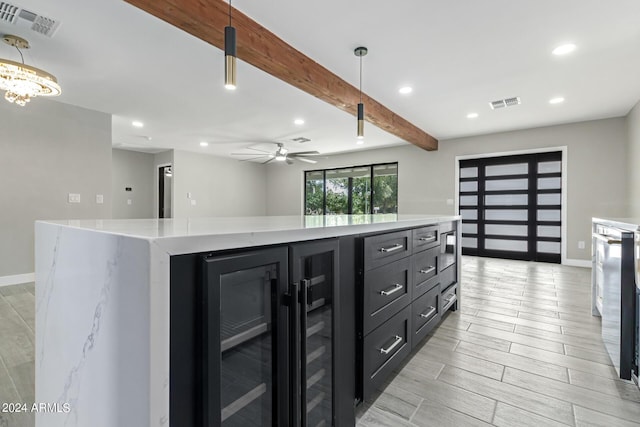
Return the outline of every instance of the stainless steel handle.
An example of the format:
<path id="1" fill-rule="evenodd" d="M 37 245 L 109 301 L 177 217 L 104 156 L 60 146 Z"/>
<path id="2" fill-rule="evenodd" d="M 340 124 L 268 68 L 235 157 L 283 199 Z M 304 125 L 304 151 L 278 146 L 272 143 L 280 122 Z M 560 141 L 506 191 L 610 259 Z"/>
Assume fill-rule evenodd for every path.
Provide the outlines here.
<path id="1" fill-rule="evenodd" d="M 437 268 L 434 266 L 429 266 L 426 270 L 424 269 L 419 270 L 420 273 L 425 274 L 429 274 L 435 270 Z"/>
<path id="2" fill-rule="evenodd" d="M 392 287 L 387 290 L 383 290 L 379 292 L 381 294 L 379 295 L 387 296 L 397 292 L 402 289 L 403 289 L 403 286 L 398 283 Z"/>
<path id="3" fill-rule="evenodd" d="M 621 240 L 612 238 L 610 236 L 593 233 L 592 236 L 597 239 L 607 243 L 607 244 L 614 245 L 621 244 L 622 242 Z"/>
<path id="4" fill-rule="evenodd" d="M 436 312 L 436 308 L 430 305 L 429 310 L 426 314 L 422 313 L 419 316 L 422 318 L 429 318 Z"/>
<path id="5" fill-rule="evenodd" d="M 445 300 L 448 304 L 449 303 L 455 300 L 456 299 L 456 295 L 455 294 L 451 294 L 446 297 L 445 296 Z"/>
<path id="6" fill-rule="evenodd" d="M 419 240 L 425 242 L 431 242 L 436 241 L 437 237 L 436 236 L 433 236 L 429 237 L 420 237 Z"/>
<path id="7" fill-rule="evenodd" d="M 399 336 L 398 337 L 396 334 L 394 343 L 389 347 L 385 349 L 386 348 L 381 348 L 380 351 L 383 354 L 387 354 L 389 353 L 402 342 L 403 338 Z"/>
<path id="8" fill-rule="evenodd" d="M 388 248 L 384 248 L 384 247 L 379 249 L 380 252 L 387 253 L 393 252 L 402 249 L 404 246 L 401 244 L 396 244 L 393 246 Z"/>

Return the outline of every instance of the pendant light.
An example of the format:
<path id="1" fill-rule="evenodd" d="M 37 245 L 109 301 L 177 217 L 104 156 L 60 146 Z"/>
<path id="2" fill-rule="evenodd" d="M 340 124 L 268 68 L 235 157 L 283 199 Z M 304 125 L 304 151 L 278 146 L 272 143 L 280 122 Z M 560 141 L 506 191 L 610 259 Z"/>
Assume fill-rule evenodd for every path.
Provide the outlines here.
<path id="1" fill-rule="evenodd" d="M 360 94 L 360 101 L 357 106 L 357 137 L 360 141 L 364 139 L 364 106 L 362 102 L 362 57 L 368 54 L 368 49 L 365 47 L 359 47 L 354 50 L 355 55 L 360 58 L 360 86 L 359 90 Z"/>
<path id="2" fill-rule="evenodd" d="M 225 88 L 228 90 L 236 90 L 236 85 L 236 31 L 231 22 L 231 13 L 232 11 L 231 0 L 229 0 L 229 26 L 225 26 Z"/>

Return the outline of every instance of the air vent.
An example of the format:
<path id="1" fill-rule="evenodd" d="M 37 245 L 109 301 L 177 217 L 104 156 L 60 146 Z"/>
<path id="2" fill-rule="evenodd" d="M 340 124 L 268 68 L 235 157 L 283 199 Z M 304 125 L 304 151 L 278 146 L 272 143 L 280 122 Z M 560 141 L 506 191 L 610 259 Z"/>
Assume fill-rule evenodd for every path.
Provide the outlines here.
<path id="1" fill-rule="evenodd" d="M 17 18 L 17 13 L 19 9 L 17 6 L 4 2 L 0 2 L 0 22 L 4 22 L 14 24 Z"/>
<path id="2" fill-rule="evenodd" d="M 48 37 L 52 37 L 60 26 L 60 22 L 54 19 L 40 15 L 34 12 L 23 9 L 19 6 L 14 5 L 6 2 L 0 2 L 0 24 L 2 22 L 28 28 L 37 33 Z"/>
<path id="3" fill-rule="evenodd" d="M 302 137 L 298 137 L 293 139 L 292 140 L 292 141 L 300 143 L 304 143 L 309 142 L 312 140 L 307 138 Z"/>
<path id="4" fill-rule="evenodd" d="M 521 101 L 519 97 L 510 97 L 512 98 L 508 98 L 500 100 L 493 101 L 489 103 L 492 109 L 496 109 L 513 106 L 521 104 Z"/>

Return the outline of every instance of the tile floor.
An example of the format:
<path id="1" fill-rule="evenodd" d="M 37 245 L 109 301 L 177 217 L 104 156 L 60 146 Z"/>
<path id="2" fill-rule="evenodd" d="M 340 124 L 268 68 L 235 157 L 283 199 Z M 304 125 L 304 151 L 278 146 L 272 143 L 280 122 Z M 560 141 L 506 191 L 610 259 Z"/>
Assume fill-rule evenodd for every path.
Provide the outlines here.
<path id="1" fill-rule="evenodd" d="M 640 425 L 640 392 L 631 384 L 617 379 L 601 342 L 599 319 L 590 315 L 590 269 L 555 265 L 469 257 L 463 257 L 462 308 L 458 313 L 451 313 L 375 399 L 360 408 L 358 427 L 401 426 L 463 426 L 490 425 L 514 427 L 519 426 L 594 426 L 619 427 Z M 0 287 L 0 402 L 34 402 L 34 285 Z M 0 427 L 34 427 L 33 415 L 0 413 Z"/>
<path id="2" fill-rule="evenodd" d="M 600 338 L 600 319 L 590 315 L 590 269 L 547 264 L 469 257 L 463 257 L 462 309 L 455 313 L 451 313 L 387 384 L 383 392 L 359 410 L 358 427 L 389 426 L 563 426 L 594 426 L 619 427 L 640 425 L 640 391 L 632 384 L 617 379 Z"/>

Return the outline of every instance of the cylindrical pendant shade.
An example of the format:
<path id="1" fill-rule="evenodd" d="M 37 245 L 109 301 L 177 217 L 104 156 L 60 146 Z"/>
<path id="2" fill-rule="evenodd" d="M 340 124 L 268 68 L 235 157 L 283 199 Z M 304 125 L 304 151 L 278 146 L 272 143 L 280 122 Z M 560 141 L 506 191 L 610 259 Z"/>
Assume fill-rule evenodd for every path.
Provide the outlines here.
<path id="1" fill-rule="evenodd" d="M 358 139 L 363 139 L 364 137 L 364 107 L 363 103 L 359 103 L 357 107 L 357 135 Z"/>
<path id="2" fill-rule="evenodd" d="M 225 29 L 225 88 L 231 90 L 236 89 L 236 33 L 235 28 L 231 26 L 227 26 Z"/>

